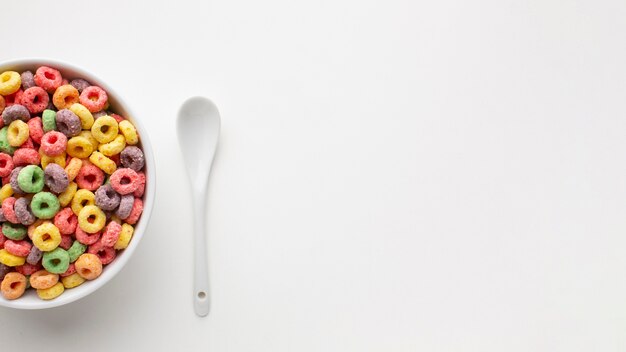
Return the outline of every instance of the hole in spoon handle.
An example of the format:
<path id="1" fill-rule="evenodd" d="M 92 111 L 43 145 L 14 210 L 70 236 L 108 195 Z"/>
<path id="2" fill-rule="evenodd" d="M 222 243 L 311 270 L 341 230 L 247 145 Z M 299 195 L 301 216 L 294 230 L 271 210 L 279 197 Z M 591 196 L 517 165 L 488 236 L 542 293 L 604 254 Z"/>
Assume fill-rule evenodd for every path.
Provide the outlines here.
<path id="1" fill-rule="evenodd" d="M 197 316 L 203 317 L 208 315 L 210 306 L 208 291 L 204 290 L 196 290 L 194 297 L 194 309 Z"/>

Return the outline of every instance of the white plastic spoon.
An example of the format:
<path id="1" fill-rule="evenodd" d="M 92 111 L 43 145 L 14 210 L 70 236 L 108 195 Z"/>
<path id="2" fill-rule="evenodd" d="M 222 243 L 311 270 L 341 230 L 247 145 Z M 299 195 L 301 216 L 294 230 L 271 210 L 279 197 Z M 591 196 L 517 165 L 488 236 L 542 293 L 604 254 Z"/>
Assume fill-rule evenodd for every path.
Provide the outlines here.
<path id="1" fill-rule="evenodd" d="M 217 145 L 220 129 L 220 116 L 217 108 L 213 102 L 203 97 L 193 97 L 184 102 L 179 111 L 177 128 L 180 147 L 183 155 L 191 185 L 194 213 L 194 263 L 195 268 L 194 275 L 194 305 L 195 313 L 199 316 L 206 316 L 209 312 L 210 307 L 209 292 L 208 267 L 205 227 L 206 202 L 209 176 Z"/>

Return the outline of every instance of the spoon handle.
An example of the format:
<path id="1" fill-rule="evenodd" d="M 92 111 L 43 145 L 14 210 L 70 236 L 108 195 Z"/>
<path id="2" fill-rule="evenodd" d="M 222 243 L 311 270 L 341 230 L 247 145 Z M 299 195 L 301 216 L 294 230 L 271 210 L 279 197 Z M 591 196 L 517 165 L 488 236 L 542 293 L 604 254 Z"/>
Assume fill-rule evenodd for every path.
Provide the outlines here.
<path id="1" fill-rule="evenodd" d="M 194 310 L 197 315 L 203 317 L 209 313 L 210 304 L 209 295 L 208 263 L 207 256 L 207 248 L 205 218 L 206 192 L 200 192 L 194 189 L 193 193 L 194 207 L 194 288 Z"/>

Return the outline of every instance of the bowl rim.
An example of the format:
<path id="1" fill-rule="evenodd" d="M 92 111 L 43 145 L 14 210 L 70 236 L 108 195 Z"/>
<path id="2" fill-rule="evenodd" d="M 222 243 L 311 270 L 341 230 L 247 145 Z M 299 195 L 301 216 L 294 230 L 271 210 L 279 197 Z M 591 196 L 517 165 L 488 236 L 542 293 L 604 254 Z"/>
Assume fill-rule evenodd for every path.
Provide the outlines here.
<path id="1" fill-rule="evenodd" d="M 14 300 L 8 300 L 0 295 L 0 306 L 11 308 L 32 310 L 58 307 L 78 300 L 85 297 L 94 292 L 106 284 L 122 270 L 134 252 L 144 235 L 150 219 L 153 208 L 156 188 L 156 168 L 152 146 L 146 129 L 138 116 L 124 99 L 101 78 L 80 66 L 59 59 L 40 57 L 28 57 L 26 58 L 12 59 L 0 61 L 0 72 L 19 66 L 28 66 L 34 68 L 43 65 L 50 66 L 61 71 L 72 71 L 82 78 L 104 89 L 114 102 L 124 110 L 126 116 L 134 125 L 139 133 L 146 163 L 146 188 L 144 194 L 144 208 L 140 220 L 135 226 L 133 237 L 128 247 L 124 249 L 122 255 L 116 257 L 112 263 L 106 266 L 101 275 L 95 280 L 86 282 L 82 285 L 74 288 L 51 300 L 41 300 L 37 297 L 34 305 L 32 300 L 26 301 L 21 298 Z"/>

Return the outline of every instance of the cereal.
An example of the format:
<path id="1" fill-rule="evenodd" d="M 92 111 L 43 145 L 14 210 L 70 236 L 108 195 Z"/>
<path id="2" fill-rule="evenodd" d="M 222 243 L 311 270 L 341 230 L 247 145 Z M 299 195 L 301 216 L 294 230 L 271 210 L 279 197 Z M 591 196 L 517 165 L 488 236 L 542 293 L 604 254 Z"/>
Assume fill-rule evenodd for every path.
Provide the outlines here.
<path id="1" fill-rule="evenodd" d="M 119 206 L 120 202 L 120 195 L 114 190 L 110 184 L 106 184 L 99 187 L 95 194 L 95 204 L 103 210 L 108 211 L 113 211 Z"/>
<path id="2" fill-rule="evenodd" d="M 77 184 L 74 182 L 70 182 L 70 183 L 66 190 L 61 193 L 58 197 L 60 205 L 64 207 L 68 205 L 69 205 L 77 191 Z"/>
<path id="3" fill-rule="evenodd" d="M 68 253 L 70 257 L 70 262 L 74 262 L 86 251 L 87 247 L 86 245 L 77 240 L 73 242 L 72 246 L 68 249 Z"/>
<path id="4" fill-rule="evenodd" d="M 12 300 L 16 299 L 22 296 L 26 289 L 26 278 L 24 275 L 17 272 L 10 272 L 5 275 L 0 285 L 0 291 L 5 299 Z"/>
<path id="5" fill-rule="evenodd" d="M 19 221 L 16 214 L 15 213 L 14 207 L 16 202 L 16 198 L 12 197 L 9 197 L 2 201 L 2 212 L 4 216 L 6 221 L 9 221 L 14 224 L 19 222 Z"/>
<path id="6" fill-rule="evenodd" d="M 68 276 L 60 278 L 63 285 L 66 289 L 70 289 L 79 286 L 86 281 L 83 277 L 81 277 L 77 272 Z"/>
<path id="7" fill-rule="evenodd" d="M 39 192 L 43 189 L 44 185 L 44 172 L 39 166 L 35 165 L 29 165 L 22 168 L 17 178 L 19 188 L 25 192 L 30 193 L 35 193 Z"/>
<path id="8" fill-rule="evenodd" d="M 111 175 L 110 180 L 111 185 L 116 192 L 122 195 L 131 194 L 138 188 L 139 184 L 139 177 L 136 171 L 132 169 L 128 168 L 122 168 L 118 169 Z"/>
<path id="9" fill-rule="evenodd" d="M 114 246 L 114 249 L 119 250 L 127 248 L 127 247 L 131 240 L 134 232 L 134 228 L 133 226 L 126 223 L 125 223 L 121 225 L 121 231 L 118 239 Z"/>
<path id="10" fill-rule="evenodd" d="M 74 104 L 79 102 L 79 93 L 77 89 L 71 85 L 67 84 L 68 85 L 63 85 L 56 89 L 53 95 L 53 103 L 58 110 L 65 109 L 70 107 Z"/>
<path id="11" fill-rule="evenodd" d="M 63 293 L 65 288 L 61 282 L 58 282 L 53 286 L 47 289 L 37 289 L 37 293 L 38 297 L 44 300 L 49 300 L 53 299 L 57 297 Z"/>
<path id="12" fill-rule="evenodd" d="M 89 158 L 89 161 L 95 165 L 109 175 L 114 173 L 117 168 L 116 163 L 111 159 L 103 155 L 102 153 L 94 151 Z M 1 134 L 0 137 L 1 139 Z"/>
<path id="13" fill-rule="evenodd" d="M 19 195 L 24 194 L 24 192 L 19 186 L 18 178 L 21 171 L 24 167 L 19 166 L 21 167 L 16 167 L 11 171 L 10 178 L 10 185 L 13 191 L 13 193 Z"/>
<path id="14" fill-rule="evenodd" d="M 140 148 L 133 146 L 126 146 L 120 154 L 121 163 L 125 168 L 129 168 L 135 171 L 140 171 L 144 167 L 145 159 L 144 155 Z"/>
<path id="15" fill-rule="evenodd" d="M 117 210 L 115 214 L 121 219 L 123 220 L 127 219 L 130 215 L 134 204 L 134 196 L 131 194 L 127 194 L 129 195 L 125 195 L 121 196 L 120 203 Z"/>
<path id="16" fill-rule="evenodd" d="M 107 93 L 101 88 L 96 86 L 90 86 L 82 90 L 80 97 L 80 103 L 89 109 L 90 112 L 97 112 L 104 109 L 107 103 L 108 99 Z"/>
<path id="17" fill-rule="evenodd" d="M 45 168 L 48 164 L 53 163 L 57 164 L 62 167 L 66 167 L 66 154 L 64 151 L 62 155 L 54 156 L 49 156 L 41 152 L 40 155 L 42 168 Z"/>
<path id="18" fill-rule="evenodd" d="M 72 275 L 72 274 L 76 273 L 76 271 L 74 263 L 70 263 L 67 270 L 63 273 L 59 274 L 59 275 L 61 278 Z M 69 252 L 68 253 L 69 255 Z"/>
<path id="19" fill-rule="evenodd" d="M 80 170 L 82 168 L 83 162 L 81 159 L 74 157 L 70 159 L 70 160 L 65 168 L 65 171 L 67 175 L 70 182 L 74 181 Z"/>
<path id="20" fill-rule="evenodd" d="M 1 95 L 0 96 L 0 114 L 1 114 L 6 106 L 6 102 L 5 98 Z M 0 123 L 2 122 L 1 120 Z"/>
<path id="21" fill-rule="evenodd" d="M 55 274 L 59 274 L 63 273 L 68 269 L 70 261 L 69 255 L 67 251 L 59 247 L 58 247 L 53 250 L 43 254 L 42 263 L 43 267 L 49 272 Z"/>
<path id="22" fill-rule="evenodd" d="M 63 209 L 56 214 L 54 218 L 54 224 L 59 230 L 62 235 L 69 235 L 74 234 L 78 223 L 77 217 L 69 207 Z"/>
<path id="23" fill-rule="evenodd" d="M 29 276 L 38 271 L 41 270 L 41 266 L 39 263 L 35 264 L 30 264 L 26 262 L 22 265 L 14 267 L 16 271 L 28 277 Z"/>
<path id="24" fill-rule="evenodd" d="M 4 244 L 4 249 L 11 254 L 20 257 L 27 257 L 30 252 L 32 246 L 30 242 L 23 240 L 18 241 L 10 240 L 6 240 Z"/>
<path id="25" fill-rule="evenodd" d="M 112 247 L 107 247 L 100 241 L 89 246 L 87 252 L 91 254 L 95 254 L 103 265 L 110 264 L 116 256 L 116 250 Z"/>
<path id="26" fill-rule="evenodd" d="M 121 225 L 116 222 L 111 221 L 105 228 L 101 238 L 101 244 L 105 247 L 113 247 L 118 240 L 122 229 Z"/>
<path id="27" fill-rule="evenodd" d="M 34 114 L 38 114 L 44 111 L 47 107 L 49 103 L 49 98 L 48 94 L 45 90 L 40 87 L 35 86 L 24 90 L 24 91 L 21 97 L 20 103 L 26 107 L 30 113 Z"/>
<path id="28" fill-rule="evenodd" d="M 118 134 L 119 130 L 118 124 L 116 120 L 110 116 L 106 115 L 96 119 L 94 123 L 91 128 L 91 132 L 93 137 L 100 143 L 107 143 L 113 141 Z"/>
<path id="29" fill-rule="evenodd" d="M 49 131 L 44 134 L 41 140 L 41 149 L 45 155 L 50 156 L 57 156 L 61 155 L 65 152 L 67 145 L 68 140 L 66 136 L 60 132 L 54 131 Z"/>
<path id="30" fill-rule="evenodd" d="M 41 260 L 43 253 L 40 249 L 33 245 L 26 259 L 27 264 L 36 265 Z"/>
<path id="31" fill-rule="evenodd" d="M 2 119 L 5 125 L 8 125 L 12 122 L 16 120 L 21 120 L 27 122 L 30 118 L 30 113 L 26 107 L 19 104 L 15 104 L 10 106 L 6 107 L 2 113 Z"/>
<path id="32" fill-rule="evenodd" d="M 95 191 L 103 183 L 104 179 L 104 174 L 102 170 L 95 166 L 90 164 L 86 164 L 82 166 L 77 175 L 75 181 L 80 188 L 89 190 L 90 191 Z"/>
<path id="33" fill-rule="evenodd" d="M 0 263 L 12 267 L 13 267 L 25 264 L 25 259 L 24 257 L 16 256 L 10 253 L 5 249 L 0 249 Z"/>
<path id="34" fill-rule="evenodd" d="M 91 234 L 84 231 L 79 227 L 77 226 L 75 233 L 76 240 L 85 245 L 90 245 L 95 243 L 99 241 L 101 237 L 101 232 L 98 232 Z"/>
<path id="35" fill-rule="evenodd" d="M 13 158 L 12 160 L 11 156 L 5 153 L 0 153 L 0 177 L 5 177 L 9 176 L 14 167 Z"/>
<path id="36" fill-rule="evenodd" d="M 62 133 L 69 138 L 78 135 L 82 131 L 82 127 L 81 122 L 79 118 L 75 113 L 68 109 L 62 109 L 57 112 L 56 117 L 56 127 L 58 131 Z"/>
<path id="37" fill-rule="evenodd" d="M 99 143 L 93 136 L 89 130 L 85 130 L 87 131 L 83 131 L 78 135 L 85 138 L 90 142 L 92 146 L 92 150 L 97 150 Z"/>
<path id="38" fill-rule="evenodd" d="M 95 195 L 91 191 L 84 189 L 79 189 L 75 194 L 71 202 L 71 208 L 75 215 L 78 215 L 82 209 L 86 206 L 95 204 Z"/>
<path id="39" fill-rule="evenodd" d="M 53 286 L 58 282 L 59 278 L 58 274 L 51 273 L 46 270 L 40 270 L 31 274 L 30 279 L 30 284 L 32 288 L 39 289 L 45 289 L 49 288 Z"/>
<path id="40" fill-rule="evenodd" d="M 42 119 L 39 117 L 34 117 L 30 119 L 29 119 L 27 123 L 28 124 L 30 137 L 35 143 L 39 144 L 41 143 L 41 139 L 44 133 L 43 128 Z"/>
<path id="41" fill-rule="evenodd" d="M 12 71 L 7 71 L 0 73 L 0 94 L 5 96 L 16 92 L 20 89 L 21 85 L 21 78 L 18 72 Z"/>
<path id="42" fill-rule="evenodd" d="M 98 277 L 102 272 L 102 263 L 99 258 L 99 257 L 94 254 L 88 253 L 84 253 L 76 260 L 75 265 L 77 273 L 82 277 L 87 280 L 92 280 Z"/>
<path id="43" fill-rule="evenodd" d="M 34 76 L 32 72 L 30 71 L 25 71 L 21 73 L 21 88 L 24 90 L 35 86 L 36 84 L 34 80 Z"/>
<path id="44" fill-rule="evenodd" d="M 42 123 L 43 131 L 46 132 L 56 130 L 56 112 L 53 110 L 48 109 L 43 111 L 42 118 Z"/>
<path id="45" fill-rule="evenodd" d="M 94 118 L 92 114 L 86 107 L 79 103 L 74 103 L 69 109 L 76 114 L 79 118 L 81 122 L 82 129 L 89 130 L 92 126 L 94 122 Z"/>
<path id="46" fill-rule="evenodd" d="M 54 193 L 61 193 L 66 190 L 69 185 L 69 179 L 67 174 L 63 168 L 56 164 L 50 164 L 45 167 L 44 173 L 44 182 L 47 187 Z"/>
<path id="47" fill-rule="evenodd" d="M 8 222 L 4 222 L 2 225 L 2 232 L 7 239 L 17 240 L 21 240 L 25 238 L 26 236 L 26 229 L 23 225 L 19 224 L 15 224 Z"/>
<path id="48" fill-rule="evenodd" d="M 9 144 L 7 135 L 8 131 L 8 127 L 6 126 L 1 129 L 0 130 L 0 152 L 2 152 L 7 153 L 12 155 L 16 149 L 16 148 L 12 146 Z"/>
<path id="49" fill-rule="evenodd" d="M 49 93 L 53 93 L 56 89 L 62 85 L 63 81 L 61 74 L 58 70 L 45 66 L 40 66 L 36 71 L 34 76 L 34 80 L 36 84 L 44 89 Z"/>
<path id="50" fill-rule="evenodd" d="M 16 200 L 14 206 L 15 215 L 18 221 L 23 225 L 28 226 L 32 224 L 36 221 L 36 217 L 32 212 L 30 208 L 30 199 L 26 198 L 27 197 L 23 197 Z"/>
<path id="51" fill-rule="evenodd" d="M 61 241 L 58 247 L 59 247 L 65 250 L 69 249 L 71 247 L 73 240 L 72 236 L 70 235 L 61 235 Z"/>
<path id="52" fill-rule="evenodd" d="M 74 79 L 69 83 L 73 86 L 80 92 L 84 91 L 83 90 L 91 85 L 90 83 L 83 79 L 77 78 L 79 79 Z"/>
<path id="53" fill-rule="evenodd" d="M 61 235 L 57 227 L 48 221 L 43 223 L 35 228 L 33 233 L 32 238 L 33 245 L 43 252 L 54 250 L 61 242 Z"/>
<path id="54" fill-rule="evenodd" d="M 54 217 L 59 210 L 60 204 L 58 198 L 53 194 L 49 192 L 39 192 L 34 195 L 31 202 L 31 208 L 34 215 L 41 219 L 50 219 Z"/>
<path id="55" fill-rule="evenodd" d="M 129 121 L 127 120 L 123 120 L 118 123 L 119 130 L 122 135 L 124 136 L 125 140 L 128 145 L 136 145 L 139 141 L 137 132 L 134 125 Z"/>
<path id="56" fill-rule="evenodd" d="M 78 217 L 78 226 L 84 231 L 90 233 L 95 233 L 100 231 L 105 225 L 106 221 L 106 217 L 100 208 L 94 205 L 87 205 L 79 212 Z"/>
<path id="57" fill-rule="evenodd" d="M 139 185 L 137 189 L 133 194 L 136 197 L 142 197 L 145 191 L 146 177 L 144 173 L 142 172 L 138 172 L 139 180 Z"/>
<path id="58" fill-rule="evenodd" d="M 117 135 L 113 141 L 106 143 L 100 144 L 98 150 L 104 155 L 110 157 L 116 156 L 122 152 L 126 146 L 125 138 L 121 135 Z"/>
<path id="59" fill-rule="evenodd" d="M 0 281 L 3 280 L 6 275 L 12 270 L 11 267 L 8 266 L 1 263 L 0 264 Z"/>
<path id="60" fill-rule="evenodd" d="M 27 124 L 23 121 L 19 120 L 14 120 L 16 121 L 12 121 L 8 127 L 7 136 L 8 144 L 14 147 L 18 147 L 25 143 L 29 136 L 29 129 Z"/>

